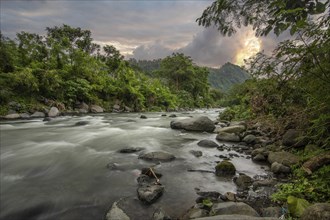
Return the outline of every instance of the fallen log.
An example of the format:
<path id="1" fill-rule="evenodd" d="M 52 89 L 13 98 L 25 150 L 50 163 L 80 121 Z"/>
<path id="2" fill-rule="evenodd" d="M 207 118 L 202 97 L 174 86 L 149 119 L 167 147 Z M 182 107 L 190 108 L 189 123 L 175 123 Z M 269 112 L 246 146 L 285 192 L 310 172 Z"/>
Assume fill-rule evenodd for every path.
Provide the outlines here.
<path id="1" fill-rule="evenodd" d="M 307 173 L 310 175 L 311 174 L 315 171 L 322 167 L 323 166 L 330 164 L 330 152 L 326 152 L 325 154 L 319 155 L 312 158 L 307 161 L 302 165 L 302 169 Z"/>

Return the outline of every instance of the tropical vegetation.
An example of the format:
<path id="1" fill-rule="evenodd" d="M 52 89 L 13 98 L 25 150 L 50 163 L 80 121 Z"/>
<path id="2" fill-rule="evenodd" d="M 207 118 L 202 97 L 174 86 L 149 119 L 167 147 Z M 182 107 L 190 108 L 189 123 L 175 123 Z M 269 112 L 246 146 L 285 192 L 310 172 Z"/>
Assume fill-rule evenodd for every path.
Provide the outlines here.
<path id="1" fill-rule="evenodd" d="M 301 162 L 306 161 L 311 158 L 329 152 L 330 146 L 330 27 L 329 1 L 295 0 L 282 0 L 268 1 L 246 0 L 237 1 L 217 0 L 212 5 L 205 9 L 201 17 L 197 19 L 198 24 L 207 27 L 216 26 L 221 34 L 230 36 L 243 26 L 251 26 L 258 36 L 265 36 L 272 32 L 278 35 L 285 33 L 291 33 L 291 39 L 279 43 L 271 55 L 260 53 L 248 60 L 245 65 L 246 70 L 251 74 L 252 78 L 241 85 L 236 86 L 231 90 L 223 103 L 229 106 L 219 117 L 228 120 L 239 119 L 245 119 L 252 123 L 258 122 L 267 125 L 267 129 L 275 136 L 282 135 L 286 129 L 291 128 L 302 130 L 310 145 L 316 146 L 316 150 L 312 151 L 301 149 L 288 149 L 301 156 Z M 293 168 L 292 181 L 281 186 L 279 192 L 273 195 L 273 199 L 279 201 L 288 201 L 294 196 L 312 202 L 330 202 L 329 175 L 330 165 L 325 165 L 310 176 L 302 172 L 300 166 Z"/>

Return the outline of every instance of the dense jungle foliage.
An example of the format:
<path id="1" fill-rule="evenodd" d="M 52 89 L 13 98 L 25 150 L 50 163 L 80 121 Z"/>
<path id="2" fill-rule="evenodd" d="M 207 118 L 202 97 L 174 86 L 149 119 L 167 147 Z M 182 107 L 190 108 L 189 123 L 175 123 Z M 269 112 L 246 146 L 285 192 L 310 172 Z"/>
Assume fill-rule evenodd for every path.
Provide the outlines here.
<path id="1" fill-rule="evenodd" d="M 252 77 L 243 84 L 235 87 L 230 91 L 223 103 L 229 106 L 219 117 L 227 120 L 238 119 L 247 119 L 250 123 L 261 122 L 275 136 L 281 137 L 285 131 L 290 128 L 298 129 L 304 132 L 303 138 L 308 139 L 309 146 L 314 146 L 314 150 L 310 151 L 306 149 L 288 149 L 299 155 L 302 163 L 315 156 L 329 153 L 330 145 L 330 31 L 329 1 L 295 0 L 283 0 L 267 1 L 247 0 L 237 1 L 217 0 L 208 7 L 197 21 L 200 25 L 207 27 L 214 25 L 224 35 L 230 35 L 235 34 L 236 30 L 242 26 L 251 26 L 256 32 L 257 37 L 267 35 L 272 31 L 277 35 L 286 32 L 291 34 L 292 38 L 279 43 L 271 55 L 260 53 L 247 61 L 245 67 Z M 280 191 L 272 197 L 277 201 L 284 201 L 291 196 L 296 196 L 312 202 L 330 202 L 330 190 L 329 185 L 330 167 L 329 163 L 311 175 L 302 172 L 300 167 L 294 167 L 292 182 L 282 185 Z"/>
<path id="2" fill-rule="evenodd" d="M 140 71 L 129 64 L 115 47 L 108 45 L 102 47 L 94 43 L 89 30 L 63 25 L 59 27 L 46 28 L 46 35 L 42 36 L 32 33 L 22 32 L 17 34 L 17 38 L 13 40 L 1 35 L 0 48 L 0 94 L 1 114 L 8 114 L 8 102 L 13 101 L 20 103 L 23 107 L 20 111 L 32 111 L 42 108 L 42 100 L 46 99 L 65 104 L 67 109 L 74 109 L 77 102 L 84 102 L 88 104 L 99 104 L 107 110 L 112 110 L 113 104 L 119 102 L 123 106 L 127 106 L 135 111 L 152 110 L 166 110 L 181 107 L 202 107 L 211 106 L 214 101 L 210 93 L 210 87 L 207 81 L 208 72 L 206 68 L 199 67 L 192 62 L 191 58 L 180 53 L 176 53 L 160 61 L 160 67 L 152 77 L 146 73 Z"/>

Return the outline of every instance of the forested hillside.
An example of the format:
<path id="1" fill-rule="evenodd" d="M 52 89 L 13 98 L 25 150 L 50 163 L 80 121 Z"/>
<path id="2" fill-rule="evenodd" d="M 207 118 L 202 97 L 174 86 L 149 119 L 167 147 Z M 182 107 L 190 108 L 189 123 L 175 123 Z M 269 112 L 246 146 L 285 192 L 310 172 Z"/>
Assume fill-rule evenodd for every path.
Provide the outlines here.
<path id="1" fill-rule="evenodd" d="M 213 68 L 209 68 L 210 74 L 209 72 L 208 80 L 212 88 L 219 89 L 225 92 L 229 90 L 233 85 L 240 84 L 250 78 L 250 76 L 248 73 L 238 66 L 230 63 L 226 63 L 218 69 Z"/>
<path id="2" fill-rule="evenodd" d="M 245 70 L 238 66 L 228 62 L 222 66 L 218 69 L 214 68 L 207 68 L 209 72 L 208 77 L 208 82 L 211 87 L 222 92 L 226 92 L 234 85 L 243 83 L 243 82 L 251 77 Z M 155 76 L 155 72 L 160 68 L 160 64 L 163 59 L 146 60 L 142 60 L 130 59 L 129 62 L 133 68 L 144 72 L 150 76 Z"/>
<path id="3" fill-rule="evenodd" d="M 67 110 L 74 110 L 82 103 L 101 105 L 106 111 L 111 111 L 114 105 L 120 106 L 120 110 L 129 109 L 133 111 L 158 110 L 166 110 L 179 108 L 211 106 L 214 101 L 210 95 L 210 90 L 207 80 L 208 72 L 206 68 L 199 67 L 193 63 L 190 57 L 177 53 L 162 60 L 157 61 L 157 73 L 151 77 L 149 71 L 129 64 L 115 47 L 108 45 L 102 47 L 93 42 L 92 32 L 64 25 L 59 27 L 46 28 L 46 35 L 42 36 L 32 33 L 23 32 L 17 33 L 17 38 L 13 40 L 1 35 L 0 49 L 0 88 L 1 115 L 7 114 L 10 109 L 9 103 L 18 103 L 19 108 L 13 109 L 19 113 L 22 112 L 42 110 L 50 105 L 60 105 Z"/>

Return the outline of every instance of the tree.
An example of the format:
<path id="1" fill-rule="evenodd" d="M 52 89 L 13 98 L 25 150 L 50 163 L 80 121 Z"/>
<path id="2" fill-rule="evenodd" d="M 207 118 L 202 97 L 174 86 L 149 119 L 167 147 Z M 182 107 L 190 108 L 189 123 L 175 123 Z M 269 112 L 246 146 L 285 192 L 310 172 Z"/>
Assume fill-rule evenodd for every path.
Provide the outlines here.
<path id="1" fill-rule="evenodd" d="M 115 47 L 111 45 L 107 45 L 103 47 L 104 55 L 100 57 L 106 64 L 108 67 L 110 72 L 112 72 L 119 68 L 121 62 L 123 61 L 124 57 L 124 56 L 120 54 L 120 51 L 115 48 Z"/>
<path id="2" fill-rule="evenodd" d="M 238 27 L 251 25 L 258 35 L 267 35 L 272 31 L 278 35 L 286 30 L 291 32 L 292 39 L 279 43 L 271 56 L 260 53 L 247 62 L 248 71 L 257 79 L 254 91 L 259 95 L 248 94 L 251 98 L 250 103 L 254 103 L 254 109 L 264 110 L 255 112 L 271 113 L 278 117 L 295 119 L 297 124 L 306 129 L 306 134 L 312 142 L 324 147 L 329 146 L 330 142 L 330 100 L 329 96 L 330 90 L 330 20 L 329 7 L 330 1 L 306 0 L 277 0 L 271 1 L 243 0 L 239 1 L 217 0 L 203 12 L 202 16 L 197 19 L 198 24 L 207 27 L 214 24 L 223 35 L 230 35 L 235 33 Z M 266 79 L 273 84 L 268 85 Z M 306 126 L 306 118 L 310 124 Z M 266 90 L 268 95 L 262 94 Z M 277 94 L 272 96 L 269 94 Z"/>
<path id="3" fill-rule="evenodd" d="M 305 27 L 307 20 L 312 16 L 324 13 L 329 4 L 329 0 L 325 1 L 313 0 L 266 0 L 262 1 L 254 0 L 217 0 L 204 10 L 204 11 L 201 17 L 196 20 L 198 24 L 207 27 L 214 25 L 224 35 L 232 35 L 242 26 L 246 26 L 251 25 L 258 36 L 267 35 L 272 30 L 278 35 L 289 28 L 293 35 L 297 30 Z"/>

